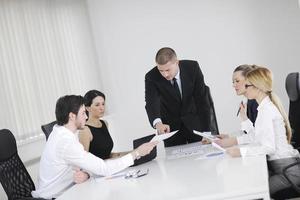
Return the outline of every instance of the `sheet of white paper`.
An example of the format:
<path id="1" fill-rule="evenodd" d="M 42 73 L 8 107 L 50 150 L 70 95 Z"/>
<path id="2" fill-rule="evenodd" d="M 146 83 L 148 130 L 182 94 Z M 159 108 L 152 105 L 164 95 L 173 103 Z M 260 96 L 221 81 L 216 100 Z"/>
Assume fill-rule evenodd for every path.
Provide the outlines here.
<path id="1" fill-rule="evenodd" d="M 207 139 L 212 142 L 213 140 L 217 139 L 217 137 L 213 135 L 211 135 L 211 132 L 201 132 L 194 130 L 193 131 L 194 133 L 203 137 Z"/>
<path id="2" fill-rule="evenodd" d="M 222 151 L 223 152 L 225 152 L 227 150 L 225 149 L 216 143 L 214 142 L 212 142 L 212 146 L 213 146 Z"/>
<path id="3" fill-rule="evenodd" d="M 150 142 L 157 141 L 159 142 L 164 140 L 172 136 L 177 132 L 179 131 L 177 130 L 169 133 L 168 133 L 157 135 L 152 138 Z"/>

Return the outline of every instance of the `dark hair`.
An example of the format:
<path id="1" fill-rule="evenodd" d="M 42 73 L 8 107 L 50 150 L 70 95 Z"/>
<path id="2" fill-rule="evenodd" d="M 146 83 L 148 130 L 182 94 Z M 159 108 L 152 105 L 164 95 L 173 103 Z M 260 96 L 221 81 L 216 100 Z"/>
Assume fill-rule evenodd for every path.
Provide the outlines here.
<path id="1" fill-rule="evenodd" d="M 160 49 L 157 53 L 155 59 L 156 63 L 160 65 L 163 65 L 167 63 L 173 59 L 173 58 L 177 58 L 176 52 L 171 48 L 169 47 L 164 47 Z"/>
<path id="2" fill-rule="evenodd" d="M 73 113 L 73 114 L 77 115 L 80 108 L 80 107 L 84 105 L 84 100 L 82 96 L 78 95 L 66 95 L 59 98 L 56 103 L 56 107 L 55 111 L 57 124 L 60 125 L 64 125 L 68 123 L 69 119 L 69 113 Z"/>
<path id="3" fill-rule="evenodd" d="M 245 64 L 243 65 L 241 65 L 235 68 L 234 72 L 241 71 L 242 75 L 242 76 L 246 77 L 247 73 L 259 67 L 260 66 L 255 65 L 251 65 Z"/>
<path id="4" fill-rule="evenodd" d="M 97 90 L 91 90 L 87 92 L 84 96 L 84 102 L 85 106 L 89 106 L 87 107 L 91 106 L 93 99 L 99 96 L 103 97 L 104 101 L 105 99 L 105 95 L 101 92 Z"/>

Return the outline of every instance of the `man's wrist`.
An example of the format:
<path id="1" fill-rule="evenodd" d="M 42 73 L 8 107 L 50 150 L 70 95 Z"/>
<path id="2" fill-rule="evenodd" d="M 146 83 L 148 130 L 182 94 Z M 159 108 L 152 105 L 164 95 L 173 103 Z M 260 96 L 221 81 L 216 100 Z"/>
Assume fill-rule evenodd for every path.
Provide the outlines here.
<path id="1" fill-rule="evenodd" d="M 156 126 L 158 123 L 162 123 L 162 122 L 160 118 L 156 118 L 153 122 L 153 126 L 156 130 Z"/>

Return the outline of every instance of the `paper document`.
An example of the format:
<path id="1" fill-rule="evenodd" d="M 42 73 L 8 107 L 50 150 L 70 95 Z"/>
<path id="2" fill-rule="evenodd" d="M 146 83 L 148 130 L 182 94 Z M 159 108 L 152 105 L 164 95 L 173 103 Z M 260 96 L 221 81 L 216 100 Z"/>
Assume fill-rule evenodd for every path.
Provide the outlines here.
<path id="1" fill-rule="evenodd" d="M 213 135 L 211 135 L 211 132 L 201 132 L 194 130 L 193 131 L 194 133 L 203 137 L 207 139 L 212 142 L 216 139 L 217 139 L 217 137 Z"/>
<path id="2" fill-rule="evenodd" d="M 227 150 L 225 149 L 216 143 L 214 142 L 212 142 L 212 146 L 213 146 L 222 151 L 223 152 L 225 152 Z"/>
<path id="3" fill-rule="evenodd" d="M 177 130 L 169 133 L 166 133 L 158 135 L 156 135 L 152 138 L 150 142 L 157 141 L 159 142 L 164 140 L 172 136 L 177 132 L 179 131 Z"/>

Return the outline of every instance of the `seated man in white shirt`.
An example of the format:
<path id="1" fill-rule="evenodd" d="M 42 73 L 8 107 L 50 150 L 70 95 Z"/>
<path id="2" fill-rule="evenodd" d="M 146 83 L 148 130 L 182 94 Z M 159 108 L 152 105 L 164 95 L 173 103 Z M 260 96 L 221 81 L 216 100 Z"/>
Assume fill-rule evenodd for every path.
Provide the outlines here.
<path id="1" fill-rule="evenodd" d="M 87 117 L 83 99 L 83 97 L 81 96 L 70 95 L 59 98 L 56 104 L 56 111 L 55 111 L 57 123 L 54 127 L 49 137 L 42 155 L 40 163 L 40 170 L 38 184 L 36 190 L 32 192 L 33 197 L 37 197 L 49 199 L 56 198 L 75 183 L 81 183 L 88 179 L 88 174 L 93 175 L 97 175 L 108 176 L 120 171 L 132 165 L 134 160 L 149 153 L 156 146 L 157 142 L 147 143 L 143 144 L 133 151 L 120 158 L 111 160 L 103 160 L 84 150 L 84 149 L 78 139 L 78 131 L 84 127 Z"/>

